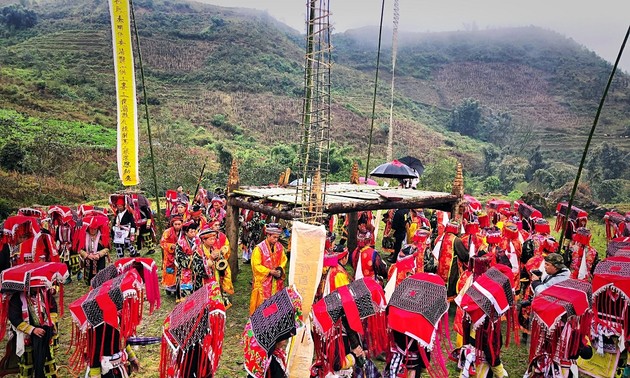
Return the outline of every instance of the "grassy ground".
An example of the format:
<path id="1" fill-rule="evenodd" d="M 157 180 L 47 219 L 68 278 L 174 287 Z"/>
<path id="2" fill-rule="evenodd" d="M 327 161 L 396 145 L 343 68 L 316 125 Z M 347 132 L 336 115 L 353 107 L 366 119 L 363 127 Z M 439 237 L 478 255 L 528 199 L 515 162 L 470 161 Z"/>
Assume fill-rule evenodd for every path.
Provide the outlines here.
<path id="1" fill-rule="evenodd" d="M 241 270 L 235 283 L 236 294 L 231 298 L 233 305 L 227 312 L 227 320 L 223 353 L 221 358 L 217 377 L 246 377 L 242 367 L 243 357 L 241 342 L 241 334 L 248 316 L 249 300 L 251 292 L 250 288 L 251 270 L 249 265 L 241 265 Z M 70 341 L 71 317 L 67 309 L 68 305 L 87 291 L 87 286 L 82 282 L 74 281 L 66 286 L 64 301 L 66 306 L 66 313 L 60 322 L 60 354 L 58 360 L 61 367 L 60 377 L 78 377 L 82 374 L 71 375 L 68 370 L 63 368 L 67 364 Z M 164 318 L 171 311 L 175 304 L 174 298 L 163 293 L 162 298 L 162 307 L 148 316 L 148 306 L 142 324 L 137 331 L 140 336 L 161 336 L 161 328 Z M 522 376 L 526 368 L 528 357 L 526 347 L 512 344 L 510 347 L 502 350 L 502 359 L 509 374 L 513 377 Z M 141 370 L 139 376 L 149 378 L 159 377 L 160 345 L 137 347 L 137 351 L 141 364 Z M 593 232 L 593 244 L 602 254 L 605 250 L 605 233 L 603 225 L 590 221 L 589 226 Z M 453 363 L 449 363 L 449 376 L 456 376 L 456 371 Z M 161 266 L 161 256 L 159 252 L 153 255 L 158 265 Z M 453 306 L 450 312 L 451 321 L 454 314 Z M 383 362 L 377 362 L 377 366 L 383 368 Z M 455 338 L 453 334 L 452 339 L 454 344 Z M 3 350 L 4 342 L 0 346 Z"/>

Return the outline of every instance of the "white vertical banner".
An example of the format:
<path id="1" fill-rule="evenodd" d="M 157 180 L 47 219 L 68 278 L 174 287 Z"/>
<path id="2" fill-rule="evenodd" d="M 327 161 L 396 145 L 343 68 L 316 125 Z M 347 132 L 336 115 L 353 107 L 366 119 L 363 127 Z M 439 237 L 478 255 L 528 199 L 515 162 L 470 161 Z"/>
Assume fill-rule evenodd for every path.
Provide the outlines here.
<path id="1" fill-rule="evenodd" d="M 128 186 L 138 185 L 139 181 L 138 156 L 138 132 L 136 98 L 135 69 L 134 64 L 131 34 L 130 7 L 128 0 L 109 0 L 110 7 L 114 64 L 117 100 L 117 161 L 119 175 L 123 185 Z"/>
<path id="2" fill-rule="evenodd" d="M 288 357 L 287 368 L 288 376 L 294 378 L 309 378 L 314 350 L 314 345 L 310 333 L 310 323 L 308 319 L 323 269 L 323 261 L 326 237 L 326 231 L 324 225 L 316 226 L 294 221 L 292 227 L 291 252 L 289 270 L 288 285 L 294 285 L 302 298 L 302 308 L 306 326 L 299 329 L 296 336 L 292 338 L 288 348 Z"/>

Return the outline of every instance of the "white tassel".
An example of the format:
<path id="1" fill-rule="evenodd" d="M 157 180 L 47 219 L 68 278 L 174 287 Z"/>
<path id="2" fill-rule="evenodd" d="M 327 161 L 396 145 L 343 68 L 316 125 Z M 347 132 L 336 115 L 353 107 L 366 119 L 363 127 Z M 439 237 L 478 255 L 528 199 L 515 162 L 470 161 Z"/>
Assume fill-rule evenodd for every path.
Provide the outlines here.
<path id="1" fill-rule="evenodd" d="M 578 275 L 578 279 L 583 279 L 587 277 L 588 272 L 586 260 L 586 256 L 588 249 L 586 246 L 582 248 L 582 256 L 579 270 Z"/>

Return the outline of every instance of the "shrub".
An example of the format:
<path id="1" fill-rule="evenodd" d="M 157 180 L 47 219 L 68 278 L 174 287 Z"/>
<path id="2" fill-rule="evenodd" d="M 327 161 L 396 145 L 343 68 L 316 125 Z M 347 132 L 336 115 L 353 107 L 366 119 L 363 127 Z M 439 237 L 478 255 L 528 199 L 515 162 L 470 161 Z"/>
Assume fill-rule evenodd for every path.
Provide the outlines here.
<path id="1" fill-rule="evenodd" d="M 20 5 L 14 4 L 0 9 L 0 22 L 8 26 L 9 28 L 17 30 L 26 29 L 33 27 L 37 22 L 37 16 L 35 12 L 31 10 L 27 9 Z"/>
<path id="2" fill-rule="evenodd" d="M 6 143 L 0 150 L 0 166 L 5 169 L 9 171 L 18 171 L 22 169 L 24 162 L 25 152 L 21 145 L 17 141 L 11 140 Z"/>
<path id="3" fill-rule="evenodd" d="M 483 187 L 484 192 L 489 193 L 494 193 L 500 191 L 501 186 L 501 182 L 497 176 L 489 176 L 484 180 L 482 185 Z"/>
<path id="4" fill-rule="evenodd" d="M 609 180 L 603 180 L 595 186 L 595 195 L 598 200 L 604 203 L 613 203 L 630 202 L 630 180 L 620 179 L 613 179 Z"/>

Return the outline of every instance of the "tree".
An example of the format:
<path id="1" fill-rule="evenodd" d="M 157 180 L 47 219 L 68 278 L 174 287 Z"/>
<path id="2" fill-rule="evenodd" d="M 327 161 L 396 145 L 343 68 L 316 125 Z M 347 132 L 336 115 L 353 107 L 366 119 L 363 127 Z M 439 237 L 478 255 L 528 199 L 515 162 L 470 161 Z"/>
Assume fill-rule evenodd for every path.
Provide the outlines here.
<path id="1" fill-rule="evenodd" d="M 533 173 L 530 185 L 532 188 L 539 192 L 544 192 L 556 189 L 554 186 L 554 177 L 552 173 L 545 169 L 538 169 Z"/>
<path id="2" fill-rule="evenodd" d="M 547 168 L 547 169 L 554 179 L 553 183 L 550 189 L 554 190 L 561 187 L 567 183 L 573 184 L 575 180 L 577 173 L 577 167 L 572 165 L 560 162 L 555 162 L 555 163 Z"/>
<path id="3" fill-rule="evenodd" d="M 215 148 L 217 155 L 218 161 L 220 165 L 220 170 L 225 173 L 229 173 L 232 164 L 233 156 L 231 152 L 225 149 L 222 144 L 215 144 Z"/>
<path id="4" fill-rule="evenodd" d="M 591 182 L 599 182 L 603 180 L 618 179 L 625 178 L 626 172 L 630 167 L 630 163 L 628 163 L 629 156 L 618 148 L 617 146 L 605 142 L 593 150 L 591 157 L 587 162 L 588 176 Z"/>
<path id="5" fill-rule="evenodd" d="M 21 5 L 14 4 L 9 6 L 5 7 L 0 10 L 0 22 L 6 25 L 11 29 L 19 30 L 33 27 L 37 22 L 37 16 L 35 12 L 31 10 L 27 9 Z"/>
<path id="6" fill-rule="evenodd" d="M 335 181 L 347 181 L 350 176 L 350 172 L 353 160 L 349 157 L 351 152 L 351 147 L 347 146 L 345 147 L 341 147 L 332 143 L 329 149 L 329 173 L 331 176 L 328 180 L 332 179 Z"/>
<path id="7" fill-rule="evenodd" d="M 271 149 L 270 154 L 273 160 L 277 161 L 279 165 L 289 167 L 293 167 L 296 160 L 296 151 L 292 145 L 280 144 L 275 146 Z"/>
<path id="8" fill-rule="evenodd" d="M 488 176 L 483 182 L 483 186 L 484 192 L 489 193 L 495 193 L 499 191 L 501 187 L 501 183 L 500 179 L 496 176 Z"/>
<path id="9" fill-rule="evenodd" d="M 456 159 L 449 156 L 437 156 L 435 161 L 427 165 L 420 179 L 418 187 L 424 190 L 438 191 L 443 192 L 443 191 L 450 192 L 455 175 L 456 169 Z"/>
<path id="10" fill-rule="evenodd" d="M 508 156 L 500 163 L 497 169 L 498 173 L 498 177 L 501 183 L 501 189 L 503 193 L 507 193 L 513 190 L 516 184 L 525 181 L 525 173 L 529 168 L 529 162 L 522 157 Z"/>
<path id="11" fill-rule="evenodd" d="M 612 179 L 610 180 L 604 180 L 600 182 L 594 187 L 597 200 L 598 200 L 604 203 L 617 203 L 630 201 L 630 180 L 616 179 Z"/>
<path id="12" fill-rule="evenodd" d="M 484 175 L 489 176 L 494 174 L 496 170 L 498 163 L 500 159 L 500 150 L 493 146 L 491 146 L 482 148 L 483 158 L 484 158 L 483 167 Z"/>
<path id="13" fill-rule="evenodd" d="M 23 163 L 25 155 L 24 149 L 22 147 L 17 141 L 9 140 L 0 150 L 0 167 L 1 167 L 9 171 L 20 171 L 23 167 Z"/>
<path id="14" fill-rule="evenodd" d="M 480 135 L 483 140 L 490 142 L 500 147 L 506 146 L 510 142 L 513 128 L 512 119 L 512 115 L 508 112 L 500 112 L 496 114 L 491 111 L 490 115 L 485 120 L 483 126 L 483 130 L 480 130 Z"/>
<path id="15" fill-rule="evenodd" d="M 529 163 L 530 167 L 525 173 L 525 178 L 527 181 L 531 181 L 534 173 L 540 169 L 544 169 L 548 166 L 544 161 L 544 159 L 540 150 L 540 145 L 538 145 L 529 159 Z"/>
<path id="16" fill-rule="evenodd" d="M 479 128 L 481 121 L 481 110 L 480 103 L 476 100 L 471 98 L 467 98 L 451 112 L 451 115 L 448 126 L 450 130 L 458 132 L 463 135 L 474 137 L 478 135 Z"/>

